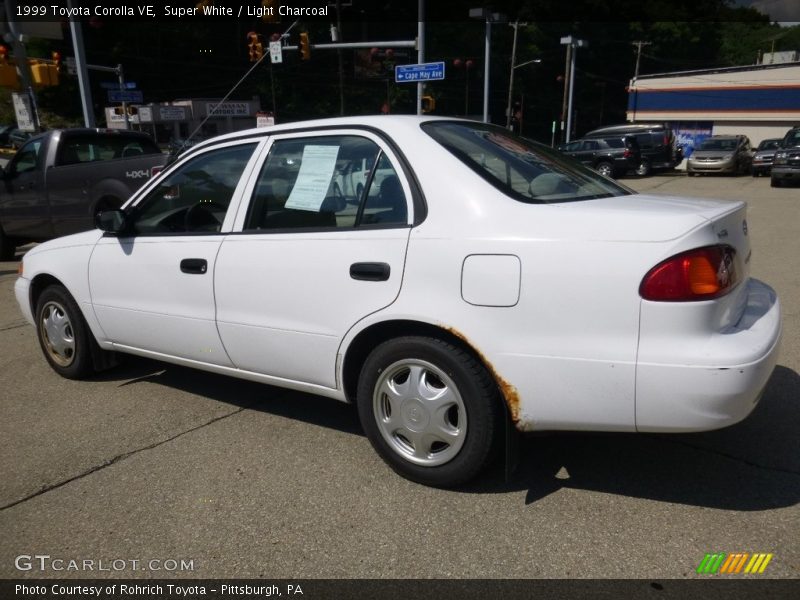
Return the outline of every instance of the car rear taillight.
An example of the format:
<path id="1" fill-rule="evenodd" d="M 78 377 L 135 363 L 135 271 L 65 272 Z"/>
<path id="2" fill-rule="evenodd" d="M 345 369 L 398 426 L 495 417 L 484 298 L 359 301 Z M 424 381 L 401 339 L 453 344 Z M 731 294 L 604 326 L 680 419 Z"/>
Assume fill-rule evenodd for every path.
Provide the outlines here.
<path id="1" fill-rule="evenodd" d="M 626 148 L 624 151 L 623 156 L 623 158 L 630 158 L 632 155 L 632 153 L 630 149 Z"/>
<path id="2" fill-rule="evenodd" d="M 725 294 L 737 285 L 739 277 L 736 262 L 736 252 L 733 247 L 725 245 L 715 245 L 692 250 L 679 254 L 664 261 L 652 268 L 643 279 L 639 291 L 643 299 L 657 301 L 692 301 L 713 299 Z"/>
<path id="3" fill-rule="evenodd" d="M 162 166 L 152 166 L 150 172 L 150 177 L 154 177 L 162 171 L 164 167 Z"/>

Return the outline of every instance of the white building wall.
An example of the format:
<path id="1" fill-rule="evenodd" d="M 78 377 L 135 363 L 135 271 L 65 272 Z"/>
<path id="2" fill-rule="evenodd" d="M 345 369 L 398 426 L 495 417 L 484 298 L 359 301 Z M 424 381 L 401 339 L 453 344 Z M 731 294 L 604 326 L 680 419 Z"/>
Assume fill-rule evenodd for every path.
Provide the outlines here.
<path id="1" fill-rule="evenodd" d="M 755 121 L 714 121 L 713 130 L 713 135 L 721 135 L 740 134 L 748 136 L 753 146 L 757 146 L 762 140 L 772 138 L 782 138 L 786 133 L 795 123 L 790 121 L 768 123 Z"/>

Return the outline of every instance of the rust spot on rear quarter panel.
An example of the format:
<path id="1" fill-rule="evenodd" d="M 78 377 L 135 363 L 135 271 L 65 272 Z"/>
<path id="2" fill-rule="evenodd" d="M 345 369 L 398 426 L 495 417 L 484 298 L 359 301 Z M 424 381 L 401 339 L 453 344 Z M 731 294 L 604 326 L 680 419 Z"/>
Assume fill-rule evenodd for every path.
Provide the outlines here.
<path id="1" fill-rule="evenodd" d="M 470 342 L 468 338 L 459 331 L 452 327 L 445 327 L 445 329 L 461 340 L 470 348 L 475 352 L 489 371 L 497 384 L 500 391 L 508 408 L 512 421 L 516 428 L 521 430 L 527 427 L 521 427 L 520 420 L 520 400 L 518 390 L 501 376 L 483 354 Z"/>

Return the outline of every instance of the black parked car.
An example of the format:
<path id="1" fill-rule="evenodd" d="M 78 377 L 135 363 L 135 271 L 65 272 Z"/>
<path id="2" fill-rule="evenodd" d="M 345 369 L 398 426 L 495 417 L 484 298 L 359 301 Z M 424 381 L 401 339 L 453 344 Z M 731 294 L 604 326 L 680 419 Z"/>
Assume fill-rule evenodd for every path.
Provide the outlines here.
<path id="1" fill-rule="evenodd" d="M 796 126 L 789 130 L 781 142 L 780 147 L 776 150 L 771 173 L 771 187 L 780 187 L 785 181 L 800 181 L 800 126 Z"/>
<path id="2" fill-rule="evenodd" d="M 584 164 L 594 169 L 602 175 L 614 178 L 624 175 L 627 171 L 636 169 L 640 163 L 641 155 L 635 139 L 617 136 L 610 136 L 603 138 L 581 139 L 559 146 L 559 150 L 568 155 L 575 158 Z"/>
<path id="3" fill-rule="evenodd" d="M 0 125 L 0 146 L 5 146 L 9 145 L 9 136 L 12 131 L 14 127 L 10 125 Z"/>
<path id="4" fill-rule="evenodd" d="M 604 127 L 590 131 L 583 137 L 588 138 L 606 137 L 612 135 L 634 138 L 641 153 L 641 159 L 636 168 L 637 175 L 644 176 L 648 175 L 654 170 L 661 170 L 672 169 L 682 161 L 682 151 L 678 148 L 674 133 L 670 127 L 663 124 L 628 124 Z"/>

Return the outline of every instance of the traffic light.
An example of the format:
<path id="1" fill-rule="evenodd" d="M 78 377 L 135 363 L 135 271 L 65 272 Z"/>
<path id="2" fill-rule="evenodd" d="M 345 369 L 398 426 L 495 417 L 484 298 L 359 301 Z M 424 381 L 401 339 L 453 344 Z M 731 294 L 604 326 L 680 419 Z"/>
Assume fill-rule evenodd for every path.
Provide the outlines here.
<path id="1" fill-rule="evenodd" d="M 15 64 L 8 64 L 8 48 L 5 46 L 0 44 L 0 86 L 4 87 L 17 88 L 19 83 Z"/>
<path id="2" fill-rule="evenodd" d="M 300 33 L 300 52 L 302 60 L 309 60 L 311 52 L 310 43 L 308 33 L 302 32 L 304 33 Z"/>
<path id="3" fill-rule="evenodd" d="M 254 32 L 249 32 L 247 36 L 248 41 L 249 57 L 250 62 L 258 62 L 263 57 L 264 51 L 262 40 L 260 35 Z"/>
<path id="4" fill-rule="evenodd" d="M 421 100 L 422 108 L 421 106 L 422 113 L 432 113 L 435 109 L 435 99 L 431 96 L 422 96 Z"/>
<path id="5" fill-rule="evenodd" d="M 59 76 L 58 67 L 49 61 L 45 62 L 39 59 L 29 59 L 32 78 L 34 85 L 44 87 L 57 86 L 59 83 Z"/>
<path id="6" fill-rule="evenodd" d="M 262 17 L 261 17 L 264 22 L 270 23 L 279 21 L 280 19 L 279 15 L 275 9 L 275 0 L 262 0 L 262 12 L 261 10 Z"/>

